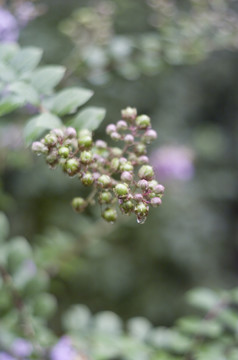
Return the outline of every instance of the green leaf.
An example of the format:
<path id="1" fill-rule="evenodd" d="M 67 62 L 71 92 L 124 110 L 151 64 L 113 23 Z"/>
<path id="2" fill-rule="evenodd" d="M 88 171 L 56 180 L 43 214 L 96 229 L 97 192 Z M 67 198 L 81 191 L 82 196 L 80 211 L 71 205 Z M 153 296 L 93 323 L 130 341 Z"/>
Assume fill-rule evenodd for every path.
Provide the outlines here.
<path id="1" fill-rule="evenodd" d="M 10 270 L 14 272 L 14 271 L 18 270 L 24 261 L 30 259 L 32 256 L 32 250 L 29 244 L 25 238 L 20 236 L 13 238 L 10 242 L 8 248 L 8 263 Z"/>
<path id="2" fill-rule="evenodd" d="M 100 333 L 115 334 L 120 334 L 122 331 L 122 322 L 118 315 L 110 311 L 104 311 L 99 313 L 94 316 L 94 329 Z"/>
<path id="3" fill-rule="evenodd" d="M 83 105 L 85 103 L 92 97 L 93 93 L 93 91 L 87 89 L 79 88 L 70 88 L 68 89 L 60 91 L 57 95 L 56 93 L 55 97 L 52 100 L 52 106 L 51 110 L 57 114 L 59 115 L 63 115 L 67 114 L 74 113 L 78 107 Z"/>
<path id="4" fill-rule="evenodd" d="M 47 94 L 51 93 L 52 89 L 60 82 L 63 77 L 65 73 L 65 68 L 62 66 L 45 66 L 34 71 L 31 77 L 31 82 L 34 87 L 38 90 L 38 92 L 43 94 Z"/>
<path id="5" fill-rule="evenodd" d="M 179 320 L 178 323 L 180 330 L 186 333 L 199 336 L 204 336 L 212 338 L 215 338 L 222 334 L 222 326 L 215 320 L 205 320 L 194 317 L 187 317 Z"/>
<path id="6" fill-rule="evenodd" d="M 45 130 L 50 129 L 61 127 L 62 125 L 60 118 L 50 113 L 46 112 L 32 118 L 31 119 L 27 124 L 24 129 L 24 133 L 23 133 L 26 144 L 28 145 L 33 141 L 37 139 Z"/>
<path id="7" fill-rule="evenodd" d="M 9 91 L 19 96 L 23 103 L 29 103 L 35 105 L 39 104 L 39 97 L 37 93 L 34 88 L 30 85 L 25 83 L 25 82 L 18 81 L 11 84 L 8 88 Z"/>
<path id="8" fill-rule="evenodd" d="M 43 293 L 38 295 L 34 302 L 33 309 L 34 307 L 34 313 L 38 316 L 42 317 L 43 318 L 47 318 L 49 317 L 55 312 L 57 305 L 55 297 L 47 293 Z"/>
<path id="9" fill-rule="evenodd" d="M 192 341 L 178 332 L 166 328 L 160 327 L 159 328 L 153 329 L 150 333 L 149 338 L 149 342 L 154 346 L 159 349 L 166 349 L 174 351 L 178 353 L 182 353 L 187 351 L 190 349 Z"/>
<path id="10" fill-rule="evenodd" d="M 10 58 L 18 51 L 19 51 L 19 46 L 17 44 L 13 43 L 2 43 L 0 46 L 0 60 L 3 61 L 9 61 Z"/>
<path id="11" fill-rule="evenodd" d="M 42 56 L 42 50 L 38 48 L 32 47 L 27 47 L 29 48 L 24 48 L 19 50 L 16 54 L 11 61 L 11 64 L 14 69 L 20 73 L 30 72 L 36 68 L 40 61 Z"/>
<path id="12" fill-rule="evenodd" d="M 7 65 L 2 62 L 0 62 L 0 78 L 4 83 L 8 83 L 14 81 L 16 76 L 14 75 L 16 75 L 14 71 L 11 67 Z"/>
<path id="13" fill-rule="evenodd" d="M 17 109 L 18 108 L 22 107 L 23 103 L 23 100 L 18 96 L 17 96 L 12 95 L 5 98 L 0 101 L 0 116 L 7 114 Z"/>
<path id="14" fill-rule="evenodd" d="M 93 130 L 97 129 L 103 120 L 106 114 L 106 110 L 102 108 L 98 107 L 88 107 L 80 112 L 70 121 L 70 125 L 77 129 L 77 130 L 84 129 Z"/>
<path id="15" fill-rule="evenodd" d="M 9 233 L 9 224 L 8 220 L 6 216 L 3 212 L 0 212 L 0 241 L 6 239 Z"/>
<path id="16" fill-rule="evenodd" d="M 187 297 L 188 302 L 192 305 L 203 310 L 204 310 L 208 311 L 213 309 L 221 300 L 219 296 L 215 292 L 210 289 L 204 288 L 200 288 L 188 292 Z"/>

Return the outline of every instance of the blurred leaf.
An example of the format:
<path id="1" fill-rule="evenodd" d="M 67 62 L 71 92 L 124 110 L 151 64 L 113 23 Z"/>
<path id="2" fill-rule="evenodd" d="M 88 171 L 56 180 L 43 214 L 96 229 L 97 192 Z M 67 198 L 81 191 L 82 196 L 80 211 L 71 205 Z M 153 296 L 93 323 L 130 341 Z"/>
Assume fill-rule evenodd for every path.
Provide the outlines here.
<path id="1" fill-rule="evenodd" d="M 65 68 L 62 66 L 45 66 L 36 70 L 32 73 L 31 80 L 32 86 L 36 88 L 40 94 L 49 94 L 56 85 L 60 82 L 63 77 L 65 73 Z"/>
<path id="2" fill-rule="evenodd" d="M 216 320 L 211 320 L 201 319 L 193 317 L 187 317 L 185 318 L 179 319 L 178 323 L 179 329 L 183 332 L 185 332 L 191 335 L 204 336 L 208 337 L 215 338 L 221 335 L 222 331 L 222 327 L 221 326 Z"/>
<path id="3" fill-rule="evenodd" d="M 38 294 L 42 293 L 42 291 L 46 291 L 49 285 L 49 277 L 45 271 L 42 271 L 38 270 L 36 275 L 27 283 L 24 289 L 24 295 L 29 298 L 37 295 L 38 297 Z"/>
<path id="4" fill-rule="evenodd" d="M 114 313 L 109 311 L 105 311 L 99 313 L 94 316 L 94 329 L 100 333 L 116 334 L 120 334 L 122 331 L 122 322 L 120 318 Z"/>
<path id="5" fill-rule="evenodd" d="M 35 105 L 37 105 L 39 102 L 39 97 L 37 93 L 34 88 L 30 85 L 20 81 L 16 82 L 15 82 L 9 85 L 8 90 L 19 96 L 23 103 L 29 103 Z"/>
<path id="6" fill-rule="evenodd" d="M 200 288 L 198 289 L 192 290 L 188 292 L 187 297 L 189 304 L 206 311 L 211 310 L 221 301 L 220 297 L 213 291 L 210 289 L 204 288 Z"/>
<path id="7" fill-rule="evenodd" d="M 141 317 L 131 318 L 127 323 L 127 327 L 130 334 L 131 335 L 141 340 L 144 340 L 147 336 L 152 326 L 148 319 Z"/>
<path id="8" fill-rule="evenodd" d="M 87 89 L 79 88 L 71 88 L 60 91 L 57 95 L 56 93 L 55 97 L 52 100 L 52 106 L 51 110 L 56 113 L 56 114 L 61 115 L 69 114 L 75 112 L 77 108 L 85 103 L 92 97 L 93 93 L 93 91 Z"/>
<path id="9" fill-rule="evenodd" d="M 0 63 L 0 79 L 4 82 L 10 82 L 15 80 L 16 75 L 13 69 L 9 66 L 1 62 Z"/>
<path id="10" fill-rule="evenodd" d="M 89 324 L 91 316 L 89 309 L 85 306 L 83 305 L 75 305 L 72 307 L 63 315 L 62 320 L 63 325 L 64 329 L 71 331 L 77 331 L 84 330 L 85 332 L 85 329 Z"/>
<path id="11" fill-rule="evenodd" d="M 0 212 L 0 241 L 6 240 L 7 236 L 8 238 L 9 232 L 9 224 L 8 220 L 6 216 L 3 212 Z"/>
<path id="12" fill-rule="evenodd" d="M 166 349 L 181 353 L 190 349 L 192 341 L 178 332 L 177 332 L 173 330 L 161 327 L 159 328 L 153 329 L 150 333 L 148 338 L 150 343 L 154 346 L 159 349 Z"/>
<path id="13" fill-rule="evenodd" d="M 13 58 L 12 57 L 11 64 L 14 69 L 20 73 L 30 72 L 37 66 L 41 59 L 42 55 L 42 50 L 38 48 L 30 47 L 26 48 L 24 48 L 19 50 Z"/>
<path id="14" fill-rule="evenodd" d="M 23 101 L 21 98 L 14 96 L 8 96 L 0 101 L 0 116 L 7 114 L 15 110 L 23 105 Z"/>
<path id="15" fill-rule="evenodd" d="M 38 295 L 34 302 L 33 308 L 36 315 L 44 318 L 48 318 L 51 316 L 52 316 L 56 309 L 57 305 L 55 297 L 50 294 L 46 293 L 44 293 Z"/>
<path id="16" fill-rule="evenodd" d="M 70 126 L 72 126 L 78 130 L 84 129 L 93 130 L 97 129 L 103 120 L 106 114 L 106 110 L 102 108 L 96 107 L 88 107 L 77 114 L 70 122 Z"/>
<path id="17" fill-rule="evenodd" d="M 37 139 L 45 130 L 50 129 L 57 128 L 61 127 L 62 124 L 60 118 L 50 113 L 46 112 L 32 118 L 31 119 L 27 124 L 24 129 L 24 138 L 27 145 L 28 145 L 33 141 Z"/>
<path id="18" fill-rule="evenodd" d="M 6 61 L 10 59 L 18 50 L 19 52 L 19 48 L 18 44 L 14 43 L 1 43 L 0 46 L 0 60 Z"/>
<path id="19" fill-rule="evenodd" d="M 9 269 L 13 272 L 17 271 L 24 261 L 30 259 L 32 256 L 32 250 L 29 244 L 25 238 L 20 236 L 12 238 L 8 245 L 8 263 Z"/>
<path id="20" fill-rule="evenodd" d="M 36 268 L 30 264 L 34 263 L 32 261 L 28 259 L 22 263 L 20 267 L 17 268 L 17 270 L 12 276 L 14 284 L 14 286 L 18 289 L 23 289 L 26 285 L 35 275 L 36 269 Z"/>

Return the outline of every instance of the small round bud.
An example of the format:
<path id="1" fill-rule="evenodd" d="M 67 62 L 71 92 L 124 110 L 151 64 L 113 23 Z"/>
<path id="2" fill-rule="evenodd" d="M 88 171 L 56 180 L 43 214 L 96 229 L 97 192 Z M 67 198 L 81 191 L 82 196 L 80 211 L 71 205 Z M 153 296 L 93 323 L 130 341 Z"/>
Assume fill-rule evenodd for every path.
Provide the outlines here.
<path id="1" fill-rule="evenodd" d="M 92 185 L 94 181 L 93 175 L 89 172 L 87 172 L 83 174 L 81 178 L 81 181 L 83 185 L 88 186 Z"/>
<path id="2" fill-rule="evenodd" d="M 137 112 L 136 108 L 128 107 L 124 109 L 121 112 L 122 117 L 123 119 L 128 121 L 135 120 L 136 116 L 137 116 Z"/>
<path id="3" fill-rule="evenodd" d="M 107 222 L 114 223 L 116 221 L 117 217 L 117 213 L 115 209 L 111 208 L 108 208 L 103 211 L 102 216 Z"/>
<path id="4" fill-rule="evenodd" d="M 148 214 L 149 209 L 147 205 L 146 205 L 142 202 L 138 203 L 135 207 L 135 210 L 134 210 L 136 214 L 137 215 L 141 217 L 147 216 Z"/>
<path id="5" fill-rule="evenodd" d="M 106 149 L 107 147 L 107 143 L 104 141 L 102 140 L 98 140 L 95 142 L 95 146 L 100 149 Z"/>
<path id="6" fill-rule="evenodd" d="M 58 152 L 61 157 L 66 158 L 69 156 L 69 148 L 64 146 L 63 146 L 59 148 Z"/>
<path id="7" fill-rule="evenodd" d="M 114 132 L 116 132 L 117 128 L 116 129 L 116 125 L 112 124 L 109 124 L 106 128 L 106 133 L 109 135 L 113 133 Z"/>
<path id="8" fill-rule="evenodd" d="M 83 129 L 78 132 L 78 137 L 80 138 L 86 136 L 88 136 L 92 138 L 92 131 L 91 131 L 87 129 Z"/>
<path id="9" fill-rule="evenodd" d="M 153 191 L 155 190 L 155 188 L 158 184 L 159 183 L 155 180 L 151 180 L 150 182 L 149 180 L 148 186 L 149 184 L 149 189 Z"/>
<path id="10" fill-rule="evenodd" d="M 111 151 L 112 155 L 116 157 L 120 157 L 122 154 L 122 150 L 121 149 L 117 147 L 113 147 L 112 149 L 111 147 Z"/>
<path id="11" fill-rule="evenodd" d="M 151 204 L 153 207 L 157 207 L 161 205 L 162 203 L 162 202 L 161 198 L 157 197 L 155 197 L 151 199 Z"/>
<path id="12" fill-rule="evenodd" d="M 122 131 L 127 130 L 128 127 L 126 122 L 123 120 L 119 120 L 116 125 L 117 132 L 118 131 Z"/>
<path id="13" fill-rule="evenodd" d="M 140 128 L 138 129 L 144 129 L 148 128 L 151 124 L 150 122 L 150 118 L 146 115 L 142 114 L 144 115 L 141 115 L 137 117 L 135 123 L 136 121 L 136 125 Z"/>
<path id="14" fill-rule="evenodd" d="M 138 162 L 136 154 L 132 153 L 129 153 L 128 158 L 128 159 L 133 165 L 137 165 L 137 160 Z"/>
<path id="15" fill-rule="evenodd" d="M 157 133 L 156 131 L 152 129 L 148 129 L 144 134 L 142 138 L 142 142 L 143 140 L 144 142 L 149 144 L 149 143 L 157 138 Z"/>
<path id="16" fill-rule="evenodd" d="M 87 149 L 91 147 L 92 145 L 92 137 L 88 135 L 83 135 L 85 136 L 80 136 L 80 138 L 78 140 L 78 144 L 81 150 L 82 149 Z"/>
<path id="17" fill-rule="evenodd" d="M 134 168 L 132 164 L 128 161 L 123 163 L 120 165 L 120 171 L 123 171 L 132 172 Z"/>
<path id="18" fill-rule="evenodd" d="M 109 187 L 111 184 L 111 178 L 107 175 L 103 174 L 105 175 L 102 175 L 98 178 L 97 183 L 103 188 Z"/>
<path id="19" fill-rule="evenodd" d="M 143 190 L 147 190 L 148 188 L 148 181 L 144 179 L 140 180 L 139 180 L 137 184 L 137 186 Z"/>
<path id="20" fill-rule="evenodd" d="M 67 127 L 65 130 L 65 136 L 68 138 L 73 139 L 71 138 L 76 138 L 77 134 L 76 130 L 72 127 Z"/>
<path id="21" fill-rule="evenodd" d="M 123 171 L 121 175 L 121 180 L 124 182 L 129 183 L 133 180 L 133 176 L 130 172 L 126 171 Z"/>
<path id="22" fill-rule="evenodd" d="M 143 195 L 139 193 L 136 193 L 136 195 L 135 193 L 133 197 L 136 202 L 140 202 L 143 201 Z"/>
<path id="23" fill-rule="evenodd" d="M 139 170 L 138 174 L 141 179 L 144 179 L 149 180 L 154 176 L 154 172 L 152 166 L 148 165 L 143 165 Z"/>
<path id="24" fill-rule="evenodd" d="M 99 202 L 102 203 L 110 203 L 112 199 L 112 194 L 108 191 L 104 191 L 100 193 L 99 198 Z"/>
<path id="25" fill-rule="evenodd" d="M 94 172 L 93 174 L 93 178 L 95 181 L 98 180 L 99 176 L 100 178 L 100 173 L 98 172 Z"/>
<path id="26" fill-rule="evenodd" d="M 126 201 L 125 201 L 121 203 L 120 208 L 122 213 L 129 214 L 133 211 L 134 211 L 134 205 L 132 201 L 130 200 Z"/>
<path id="27" fill-rule="evenodd" d="M 46 156 L 46 162 L 51 165 L 56 165 L 58 161 L 58 151 L 55 149 L 54 149 L 49 153 L 50 154 Z"/>
<path id="28" fill-rule="evenodd" d="M 86 201 L 82 198 L 81 197 L 77 197 L 73 199 L 72 202 L 72 207 L 73 207 L 75 211 L 80 212 L 82 212 L 84 209 L 86 205 Z"/>
<path id="29" fill-rule="evenodd" d="M 155 193 L 158 194 L 163 194 L 165 190 L 165 187 L 163 185 L 159 184 L 155 186 L 154 189 Z"/>
<path id="30" fill-rule="evenodd" d="M 118 196 L 120 198 L 126 197 L 127 196 L 129 192 L 128 185 L 124 183 L 120 183 L 115 186 L 114 191 L 117 197 Z"/>
<path id="31" fill-rule="evenodd" d="M 56 128 L 52 130 L 51 133 L 51 134 L 55 134 L 53 135 L 57 136 L 57 138 L 64 138 L 64 133 L 62 129 Z"/>
<path id="32" fill-rule="evenodd" d="M 126 136 L 125 134 L 124 141 L 126 144 L 133 144 L 134 140 L 134 136 L 130 134 L 127 134 Z"/>
<path id="33" fill-rule="evenodd" d="M 70 158 L 72 159 L 68 159 L 65 165 L 66 170 L 69 175 L 72 176 L 76 174 L 79 169 L 79 163 L 78 159 L 74 158 Z"/>
<path id="34" fill-rule="evenodd" d="M 143 155 L 138 158 L 138 163 L 139 165 L 148 164 L 149 162 L 149 158 L 145 155 Z"/>
<path id="35" fill-rule="evenodd" d="M 38 154 L 38 155 L 43 154 L 47 154 L 49 150 L 48 149 L 44 144 L 38 141 L 34 142 L 32 144 L 32 151 Z"/>
<path id="36" fill-rule="evenodd" d="M 146 148 L 145 144 L 141 143 L 139 143 L 135 145 L 134 150 L 137 155 L 142 155 L 146 154 Z"/>
<path id="37" fill-rule="evenodd" d="M 80 155 L 80 159 L 81 163 L 86 165 L 91 163 L 93 160 L 93 156 L 91 152 L 89 151 L 82 151 Z"/>
<path id="38" fill-rule="evenodd" d="M 110 163 L 110 169 L 114 171 L 118 170 L 120 163 L 118 158 L 113 158 Z"/>
<path id="39" fill-rule="evenodd" d="M 51 133 L 50 133 L 46 135 L 44 139 L 45 144 L 51 146 L 55 145 L 57 142 L 57 136 L 55 134 Z"/>
<path id="40" fill-rule="evenodd" d="M 117 132 L 112 132 L 110 135 L 111 139 L 115 141 L 119 141 L 121 139 L 121 135 Z"/>

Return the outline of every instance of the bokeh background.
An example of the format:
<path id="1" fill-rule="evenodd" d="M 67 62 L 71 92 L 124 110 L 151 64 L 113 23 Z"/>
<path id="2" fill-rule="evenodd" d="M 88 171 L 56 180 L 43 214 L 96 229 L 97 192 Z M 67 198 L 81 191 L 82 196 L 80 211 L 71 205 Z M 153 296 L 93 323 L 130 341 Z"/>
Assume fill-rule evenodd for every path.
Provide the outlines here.
<path id="1" fill-rule="evenodd" d="M 176 7 L 172 1 L 117 0 L 113 1 L 40 0 L 35 2 L 0 1 L 0 5 L 12 13 L 20 26 L 19 41 L 21 45 L 42 47 L 44 51 L 43 63 L 65 65 L 69 70 L 61 85 L 76 85 L 92 89 L 96 92 L 89 104 L 107 108 L 107 117 L 94 136 L 106 139 L 104 129 L 107 124 L 120 119 L 120 110 L 128 106 L 137 107 L 139 112 L 151 115 L 153 127 L 158 131 L 158 140 L 151 146 L 150 153 L 159 180 L 167 188 L 161 208 L 152 210 L 145 224 L 139 226 L 133 217 L 121 217 L 115 225 L 106 224 L 100 217 L 100 209 L 95 207 L 80 215 L 73 212 L 70 205 L 71 198 L 85 192 L 77 178 L 70 179 L 57 170 L 47 168 L 43 160 L 33 155 L 22 141 L 22 130 L 27 118 L 26 112 L 5 116 L 0 123 L 0 207 L 7 215 L 11 224 L 11 235 L 24 235 L 35 248 L 37 261 L 51 276 L 51 292 L 57 297 L 61 313 L 73 303 L 86 304 L 93 313 L 103 310 L 112 310 L 125 319 L 135 316 L 145 316 L 156 325 L 169 325 L 180 315 L 187 312 L 183 295 L 190 289 L 199 286 L 228 289 L 237 285 L 238 275 L 238 204 L 237 200 L 238 60 L 237 1 L 176 1 Z M 59 326 L 57 314 L 51 323 L 55 328 Z M 5 41 L 2 33 L 0 20 L 0 41 Z"/>

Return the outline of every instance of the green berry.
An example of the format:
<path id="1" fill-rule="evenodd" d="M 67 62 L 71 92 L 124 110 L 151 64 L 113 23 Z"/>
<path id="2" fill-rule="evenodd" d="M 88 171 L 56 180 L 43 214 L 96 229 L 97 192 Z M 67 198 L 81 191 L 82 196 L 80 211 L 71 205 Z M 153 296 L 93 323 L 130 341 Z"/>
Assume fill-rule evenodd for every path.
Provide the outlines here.
<path id="1" fill-rule="evenodd" d="M 154 191 L 156 186 L 158 185 L 158 182 L 156 180 L 152 180 L 148 182 L 148 186 L 150 190 Z"/>
<path id="2" fill-rule="evenodd" d="M 117 197 L 118 196 L 120 198 L 126 197 L 128 195 L 129 191 L 128 185 L 124 183 L 120 183 L 115 186 L 114 191 Z"/>
<path id="3" fill-rule="evenodd" d="M 91 163 L 93 159 L 93 156 L 91 152 L 89 151 L 82 151 L 80 155 L 80 159 L 81 163 L 86 165 Z"/>
<path id="4" fill-rule="evenodd" d="M 91 148 L 93 142 L 92 141 L 92 137 L 88 135 L 83 135 L 85 136 L 80 137 L 78 140 L 79 147 L 82 149 L 87 149 Z"/>
<path id="5" fill-rule="evenodd" d="M 146 154 L 146 148 L 145 144 L 141 143 L 139 143 L 135 145 L 134 150 L 137 155 L 142 155 Z"/>
<path id="6" fill-rule="evenodd" d="M 120 206 L 121 211 L 126 214 L 128 214 L 132 212 L 133 210 L 134 212 L 134 205 L 132 201 L 130 200 L 123 202 Z"/>
<path id="7" fill-rule="evenodd" d="M 152 166 L 148 165 L 143 165 L 139 170 L 138 174 L 141 179 L 144 179 L 149 180 L 154 176 L 154 172 Z"/>
<path id="8" fill-rule="evenodd" d="M 148 212 L 148 206 L 146 205 L 142 202 L 138 203 L 135 207 L 135 210 L 134 210 L 137 216 L 142 217 L 143 217 L 147 216 Z"/>
<path id="9" fill-rule="evenodd" d="M 78 137 L 80 138 L 86 136 L 88 136 L 92 138 L 92 132 L 90 130 L 86 129 L 83 129 L 78 132 Z"/>
<path id="10" fill-rule="evenodd" d="M 51 146 L 55 145 L 57 142 L 57 136 L 53 134 L 50 133 L 46 135 L 44 139 L 45 144 Z"/>
<path id="11" fill-rule="evenodd" d="M 112 149 L 111 147 L 111 151 L 112 155 L 116 157 L 120 157 L 122 154 L 122 150 L 121 149 L 117 147 L 113 147 Z"/>
<path id="12" fill-rule="evenodd" d="M 64 146 L 63 146 L 59 148 L 58 152 L 61 157 L 66 158 L 69 156 L 69 148 Z"/>
<path id="13" fill-rule="evenodd" d="M 151 124 L 150 119 L 147 115 L 141 115 L 137 117 L 135 121 L 137 126 L 140 128 L 138 129 L 144 129 L 148 128 Z"/>
<path id="14" fill-rule="evenodd" d="M 117 217 L 117 213 L 115 209 L 111 208 L 108 208 L 103 211 L 102 216 L 107 222 L 114 223 L 116 221 Z"/>
<path id="15" fill-rule="evenodd" d="M 73 207 L 75 211 L 79 212 L 83 211 L 86 205 L 86 201 L 82 198 L 81 197 L 77 197 L 73 199 L 72 202 L 72 207 Z"/>
<path id="16" fill-rule="evenodd" d="M 124 120 L 131 121 L 135 119 L 137 115 L 137 111 L 136 108 L 128 107 L 124 109 L 121 112 L 122 117 Z"/>
<path id="17" fill-rule="evenodd" d="M 72 176 L 76 174 L 79 169 L 79 162 L 76 158 L 72 158 L 68 160 L 67 161 L 65 165 L 66 170 L 69 175 Z"/>
<path id="18" fill-rule="evenodd" d="M 129 162 L 126 162 L 120 165 L 120 171 L 125 171 L 132 172 L 133 170 L 133 164 L 132 166 L 131 162 L 127 161 Z"/>
<path id="19" fill-rule="evenodd" d="M 81 182 L 84 184 L 82 185 L 88 186 L 92 185 L 94 181 L 93 176 L 90 172 L 86 172 L 86 174 L 85 172 L 81 178 Z"/>
<path id="20" fill-rule="evenodd" d="M 103 191 L 105 192 L 101 192 L 99 196 L 99 199 L 100 203 L 110 203 L 112 199 L 112 194 L 108 191 Z"/>
<path id="21" fill-rule="evenodd" d="M 58 153 L 56 149 L 51 149 L 53 150 L 49 153 L 50 154 L 46 156 L 46 161 L 47 163 L 53 165 L 51 164 L 57 163 L 58 159 Z"/>
<path id="22" fill-rule="evenodd" d="M 118 158 L 113 158 L 110 163 L 110 166 L 111 170 L 115 171 L 118 170 L 119 166 L 120 163 Z"/>
<path id="23" fill-rule="evenodd" d="M 98 179 L 97 181 L 99 185 L 103 188 L 109 187 L 111 184 L 111 178 L 107 175 L 101 175 Z"/>

